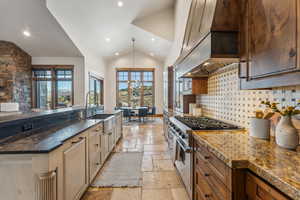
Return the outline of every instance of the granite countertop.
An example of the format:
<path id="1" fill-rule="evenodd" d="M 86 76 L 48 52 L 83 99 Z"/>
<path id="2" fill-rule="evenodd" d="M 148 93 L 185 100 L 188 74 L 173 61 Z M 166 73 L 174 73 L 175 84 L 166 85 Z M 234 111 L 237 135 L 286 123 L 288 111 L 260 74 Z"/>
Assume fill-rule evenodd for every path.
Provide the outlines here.
<path id="1" fill-rule="evenodd" d="M 201 144 L 207 147 L 210 152 L 211 152 L 227 164 L 230 168 L 246 168 L 250 170 L 274 186 L 287 195 L 294 199 L 300 200 L 300 151 L 295 151 L 287 150 L 279 147 L 275 144 L 274 140 L 268 141 L 251 137 L 243 131 L 237 132 L 223 131 L 199 132 L 195 131 L 193 134 L 195 139 Z"/>
<path id="2" fill-rule="evenodd" d="M 49 130 L 40 132 L 11 142 L 4 143 L 0 145 L 0 154 L 29 154 L 48 153 L 52 151 L 62 145 L 66 140 L 70 139 L 75 136 L 103 121 L 104 120 L 93 120 L 87 119 L 89 120 L 82 120 L 75 122 L 62 126 L 52 128 Z"/>

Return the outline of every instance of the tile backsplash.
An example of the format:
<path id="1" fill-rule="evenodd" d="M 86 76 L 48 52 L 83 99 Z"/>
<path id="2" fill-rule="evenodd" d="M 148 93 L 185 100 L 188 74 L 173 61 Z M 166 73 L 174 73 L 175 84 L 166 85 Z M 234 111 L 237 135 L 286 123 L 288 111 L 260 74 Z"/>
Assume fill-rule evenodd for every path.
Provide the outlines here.
<path id="1" fill-rule="evenodd" d="M 274 88 L 271 90 L 239 90 L 238 65 L 236 64 L 232 64 L 212 74 L 208 80 L 208 95 L 201 95 L 197 96 L 197 104 L 201 105 L 203 111 L 203 115 L 221 120 L 247 128 L 249 127 L 249 118 L 254 116 L 254 111 L 263 109 L 264 107 L 260 105 L 260 102 L 268 100 L 278 102 L 282 106 L 295 105 L 300 98 L 300 86 Z"/>

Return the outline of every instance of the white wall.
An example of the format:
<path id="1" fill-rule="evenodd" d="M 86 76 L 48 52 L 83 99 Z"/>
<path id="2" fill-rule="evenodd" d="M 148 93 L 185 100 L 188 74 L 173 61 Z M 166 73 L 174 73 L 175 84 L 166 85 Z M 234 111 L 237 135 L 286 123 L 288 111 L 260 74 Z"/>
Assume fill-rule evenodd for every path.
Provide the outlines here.
<path id="1" fill-rule="evenodd" d="M 114 59 L 107 61 L 106 73 L 105 80 L 106 78 L 105 85 L 105 109 L 112 110 L 116 105 L 116 68 L 132 68 L 132 54 L 127 54 L 118 57 Z M 157 113 L 162 115 L 163 109 L 163 64 L 162 62 L 140 52 L 137 52 L 135 58 L 136 56 L 135 67 L 138 68 L 155 68 L 155 105 L 157 108 Z"/>
<path id="2" fill-rule="evenodd" d="M 81 75 L 85 77 L 85 95 L 89 90 L 89 74 L 90 72 L 98 76 L 96 77 L 100 77 L 104 79 L 104 85 L 106 85 L 106 76 L 105 78 L 106 65 L 104 61 L 101 57 L 93 56 L 92 57 L 90 53 L 89 56 L 85 57 L 85 66 L 84 75 Z M 105 88 L 104 89 L 105 91 Z"/>
<path id="3" fill-rule="evenodd" d="M 74 105 L 84 105 L 85 94 L 84 87 L 85 82 L 84 77 L 85 70 L 84 67 L 84 58 L 82 57 L 32 57 L 32 64 L 35 65 L 74 65 Z"/>
<path id="4" fill-rule="evenodd" d="M 188 18 L 189 10 L 192 0 L 178 0 L 176 1 L 175 10 L 175 26 L 174 41 L 170 50 L 170 52 L 166 59 L 165 63 L 165 67 L 167 67 L 173 65 L 180 54 L 185 32 L 185 28 L 186 24 Z"/>
<path id="5" fill-rule="evenodd" d="M 174 9 L 175 8 L 171 7 L 159 11 L 148 16 L 143 17 L 137 19 L 133 21 L 133 24 L 145 30 L 165 39 L 169 41 L 173 41 L 174 37 Z"/>

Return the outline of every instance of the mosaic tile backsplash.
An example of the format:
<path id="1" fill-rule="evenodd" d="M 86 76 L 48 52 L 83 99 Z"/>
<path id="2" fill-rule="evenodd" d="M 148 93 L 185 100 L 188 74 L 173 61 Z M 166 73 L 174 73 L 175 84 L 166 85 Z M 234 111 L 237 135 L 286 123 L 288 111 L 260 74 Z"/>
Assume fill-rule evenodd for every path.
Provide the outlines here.
<path id="1" fill-rule="evenodd" d="M 197 96 L 197 103 L 201 105 L 203 111 L 203 115 L 214 118 L 247 128 L 249 128 L 249 118 L 254 116 L 254 111 L 263 109 L 264 107 L 260 105 L 260 101 L 274 101 L 280 103 L 281 106 L 295 105 L 300 98 L 300 86 L 274 88 L 271 90 L 239 90 L 238 65 L 234 64 L 221 69 L 210 76 L 208 80 L 208 95 L 201 95 Z M 294 119 L 295 127 L 300 128 L 298 119 Z"/>

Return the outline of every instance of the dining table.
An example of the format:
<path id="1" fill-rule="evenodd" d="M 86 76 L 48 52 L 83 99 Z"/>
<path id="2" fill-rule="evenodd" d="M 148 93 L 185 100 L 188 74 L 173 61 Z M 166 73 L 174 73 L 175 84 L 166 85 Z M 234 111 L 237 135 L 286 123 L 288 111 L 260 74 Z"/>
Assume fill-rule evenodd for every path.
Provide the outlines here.
<path id="1" fill-rule="evenodd" d="M 120 107 L 121 110 L 129 110 L 131 114 L 132 113 L 134 112 L 135 116 L 137 116 L 139 117 L 139 121 L 140 121 L 141 116 L 139 116 L 138 115 L 139 110 L 144 109 L 148 110 L 148 107 L 142 106 L 140 107 Z M 130 121 L 132 121 L 130 117 L 129 120 Z"/>

